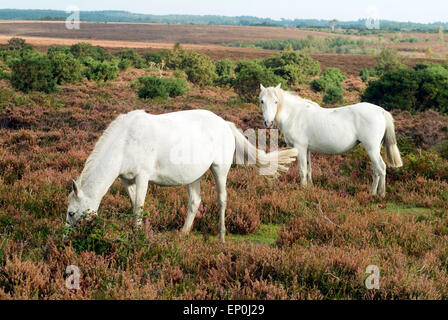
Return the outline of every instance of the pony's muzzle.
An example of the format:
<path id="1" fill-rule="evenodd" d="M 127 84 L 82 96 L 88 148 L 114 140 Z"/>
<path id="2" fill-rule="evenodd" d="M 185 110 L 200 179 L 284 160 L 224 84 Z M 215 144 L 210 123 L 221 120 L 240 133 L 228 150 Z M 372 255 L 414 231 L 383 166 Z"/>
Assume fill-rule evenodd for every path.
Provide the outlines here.
<path id="1" fill-rule="evenodd" d="M 268 129 L 273 127 L 273 121 L 265 121 L 264 123 L 266 128 L 268 128 Z"/>

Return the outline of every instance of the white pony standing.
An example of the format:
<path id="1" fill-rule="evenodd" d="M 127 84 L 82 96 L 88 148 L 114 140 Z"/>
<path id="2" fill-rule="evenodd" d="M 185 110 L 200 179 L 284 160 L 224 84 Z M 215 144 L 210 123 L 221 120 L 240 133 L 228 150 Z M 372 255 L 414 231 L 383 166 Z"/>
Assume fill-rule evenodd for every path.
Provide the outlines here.
<path id="1" fill-rule="evenodd" d="M 322 108 L 318 104 L 285 91 L 280 88 L 280 84 L 276 87 L 266 88 L 260 83 L 261 91 L 259 97 L 261 104 L 266 128 L 271 128 L 275 121 L 279 129 L 283 134 L 287 144 L 297 149 L 301 183 L 304 186 L 312 182 L 311 157 L 312 152 L 327 154 L 341 154 L 349 151 L 361 142 L 370 157 L 373 167 L 373 182 L 370 190 L 373 195 L 385 196 L 386 166 L 381 156 L 380 151 L 383 140 L 386 151 L 386 162 L 391 167 L 401 167 L 402 163 L 396 140 L 393 118 L 391 114 L 379 106 L 368 103 L 363 103 L 337 108 Z"/>
<path id="2" fill-rule="evenodd" d="M 209 168 L 215 177 L 220 218 L 219 239 L 224 243 L 225 229 L 225 212 L 227 200 L 226 185 L 227 175 L 233 161 L 235 150 L 249 157 L 247 162 L 265 170 L 265 174 L 274 174 L 287 171 L 286 164 L 293 162 L 298 151 L 293 149 L 269 153 L 256 149 L 232 123 L 228 122 L 211 112 L 203 110 L 183 111 L 158 115 L 151 115 L 142 110 L 137 110 L 119 116 L 111 123 L 97 142 L 93 151 L 87 160 L 81 175 L 72 185 L 73 190 L 69 195 L 66 221 L 68 226 L 74 226 L 83 215 L 95 215 L 103 197 L 114 181 L 119 177 L 130 197 L 137 227 L 142 224 L 141 214 L 147 192 L 148 182 L 164 186 L 186 185 L 188 192 L 188 214 L 182 231 L 185 235 L 190 231 L 201 200 L 200 193 L 200 179 Z"/>

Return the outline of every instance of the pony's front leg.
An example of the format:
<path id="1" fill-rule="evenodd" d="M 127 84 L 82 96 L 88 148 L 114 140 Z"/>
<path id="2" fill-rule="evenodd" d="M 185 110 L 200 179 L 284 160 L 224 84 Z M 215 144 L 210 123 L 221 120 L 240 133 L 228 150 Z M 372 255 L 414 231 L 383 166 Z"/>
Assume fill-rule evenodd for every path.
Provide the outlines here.
<path id="1" fill-rule="evenodd" d="M 148 187 L 148 179 L 144 176 L 140 175 L 136 177 L 136 181 L 135 183 L 136 189 L 135 200 L 134 213 L 135 223 L 136 227 L 140 227 L 142 224 L 142 220 L 141 213 L 142 213 L 146 195 Z"/>
<path id="2" fill-rule="evenodd" d="M 227 176 L 230 166 L 223 166 L 219 167 L 218 165 L 212 165 L 211 170 L 214 176 L 216 182 L 217 194 L 217 198 L 219 209 L 219 239 L 223 244 L 225 241 L 225 235 L 226 231 L 225 226 L 225 214 L 227 203 L 227 197 L 226 184 Z"/>
<path id="3" fill-rule="evenodd" d="M 188 234 L 191 230 L 194 220 L 195 216 L 200 205 L 201 200 L 200 193 L 200 179 L 199 179 L 194 182 L 188 185 L 187 184 L 188 198 L 189 198 L 188 205 L 188 213 L 184 225 L 182 229 L 182 234 Z"/>
<path id="4" fill-rule="evenodd" d="M 297 156 L 299 167 L 300 177 L 302 186 L 306 186 L 307 184 L 307 177 L 308 173 L 307 168 L 307 149 L 303 147 L 297 146 L 294 147 L 298 150 L 298 156 Z"/>
<path id="5" fill-rule="evenodd" d="M 307 181 L 311 186 L 313 183 L 312 178 L 312 174 L 311 157 L 311 152 L 312 151 L 308 150 L 307 155 Z"/>

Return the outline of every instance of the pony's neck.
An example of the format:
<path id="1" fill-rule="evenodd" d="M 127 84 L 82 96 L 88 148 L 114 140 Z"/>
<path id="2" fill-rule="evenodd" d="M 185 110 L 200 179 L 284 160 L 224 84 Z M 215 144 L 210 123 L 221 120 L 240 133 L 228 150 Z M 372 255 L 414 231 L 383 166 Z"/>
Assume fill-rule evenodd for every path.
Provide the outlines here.
<path id="1" fill-rule="evenodd" d="M 90 208 L 97 211 L 102 199 L 119 174 L 119 165 L 112 155 L 108 155 L 106 152 L 97 155 L 92 159 L 88 159 L 88 164 L 84 169 L 79 179 L 80 187 L 81 191 L 92 200 L 95 205 L 95 208 Z"/>
<path id="2" fill-rule="evenodd" d="M 305 109 L 309 107 L 314 108 L 319 108 L 319 106 L 313 102 L 309 100 L 294 95 L 288 92 L 282 91 L 283 97 L 281 105 L 275 119 L 280 130 L 290 121 L 300 115 Z"/>

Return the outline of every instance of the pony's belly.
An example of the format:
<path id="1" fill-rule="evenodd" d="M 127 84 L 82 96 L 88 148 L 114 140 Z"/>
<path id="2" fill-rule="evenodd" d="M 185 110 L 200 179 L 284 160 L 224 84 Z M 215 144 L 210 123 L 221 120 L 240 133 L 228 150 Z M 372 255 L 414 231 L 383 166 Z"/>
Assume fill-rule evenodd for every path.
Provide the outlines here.
<path id="1" fill-rule="evenodd" d="M 191 183 L 195 181 L 204 175 L 206 171 L 211 167 L 211 163 L 204 163 L 202 164 L 181 164 L 166 166 L 157 170 L 153 173 L 149 179 L 149 182 L 160 185 L 165 186 L 175 186 L 186 185 Z"/>
<path id="2" fill-rule="evenodd" d="M 345 153 L 350 151 L 354 148 L 360 143 L 356 140 L 344 143 L 333 144 L 315 145 L 309 145 L 308 149 L 312 152 L 316 153 L 327 154 L 340 154 Z"/>

